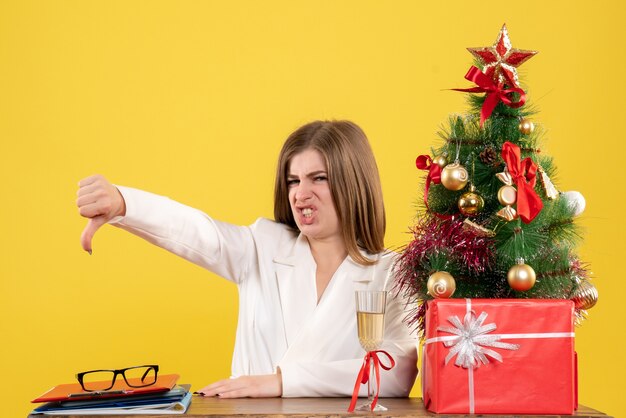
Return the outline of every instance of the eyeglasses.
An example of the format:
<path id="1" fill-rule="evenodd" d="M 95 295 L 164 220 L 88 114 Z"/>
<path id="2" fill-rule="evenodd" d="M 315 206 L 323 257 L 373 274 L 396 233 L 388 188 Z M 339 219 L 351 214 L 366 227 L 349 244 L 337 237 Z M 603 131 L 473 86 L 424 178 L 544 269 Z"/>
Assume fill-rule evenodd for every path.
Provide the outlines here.
<path id="1" fill-rule="evenodd" d="M 106 391 L 114 387 L 117 376 L 121 375 L 128 386 L 134 388 L 146 387 L 156 383 L 159 365 L 143 365 L 114 370 L 94 370 L 78 373 L 76 377 L 84 391 L 90 392 L 101 391 Z"/>

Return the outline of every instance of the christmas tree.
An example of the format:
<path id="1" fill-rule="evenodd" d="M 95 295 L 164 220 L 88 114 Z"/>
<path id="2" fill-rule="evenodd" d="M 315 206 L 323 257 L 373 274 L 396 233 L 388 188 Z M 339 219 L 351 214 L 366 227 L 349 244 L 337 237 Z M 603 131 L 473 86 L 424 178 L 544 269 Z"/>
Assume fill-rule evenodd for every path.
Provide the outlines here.
<path id="1" fill-rule="evenodd" d="M 590 282 L 588 268 L 574 252 L 581 236 L 574 220 L 585 208 L 584 196 L 577 192 L 559 192 L 551 180 L 557 172 L 553 160 L 539 149 L 545 132 L 530 119 L 535 114 L 526 101 L 526 92 L 520 85 L 516 68 L 538 52 L 512 48 L 507 29 L 504 25 L 492 47 L 468 48 L 483 71 L 472 65 L 465 78 L 477 86 L 456 90 L 468 93 L 470 112 L 464 116 L 452 116 L 439 133 L 442 143 L 432 150 L 432 155 L 420 155 L 416 161 L 417 168 L 425 173 L 423 207 L 412 230 L 413 239 L 403 251 L 395 266 L 398 288 L 418 303 L 417 311 L 409 317 L 422 335 L 424 326 L 425 301 L 435 298 L 549 298 L 574 300 L 578 322 L 597 301 L 597 291 Z"/>

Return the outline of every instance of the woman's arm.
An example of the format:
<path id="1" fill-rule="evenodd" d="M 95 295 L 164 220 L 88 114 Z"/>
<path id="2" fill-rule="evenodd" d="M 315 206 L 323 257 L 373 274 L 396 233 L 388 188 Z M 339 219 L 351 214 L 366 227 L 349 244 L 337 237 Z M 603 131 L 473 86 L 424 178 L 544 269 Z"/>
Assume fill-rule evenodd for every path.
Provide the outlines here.
<path id="1" fill-rule="evenodd" d="M 358 374 L 363 362 L 363 357 L 330 362 L 296 362 L 280 365 L 282 378 L 283 397 L 309 397 L 314 396 L 329 397 L 352 396 Z M 381 348 L 389 353 L 395 361 L 395 367 L 388 371 L 381 369 L 380 397 L 407 397 L 413 385 L 417 374 L 417 349 L 415 339 L 399 340 L 392 340 L 386 337 L 386 341 Z M 361 385 L 359 390 L 360 396 L 367 396 L 367 385 Z M 381 363 L 388 364 L 386 356 L 380 356 Z"/>
<path id="2" fill-rule="evenodd" d="M 205 213 L 162 196 L 131 188 L 111 185 L 103 176 L 93 176 L 82 181 L 77 203 L 81 215 L 90 219 L 81 239 L 84 249 L 91 250 L 91 239 L 99 227 L 108 222 L 207 269 L 231 281 L 239 283 L 256 256 L 252 234 L 250 228 L 232 225 L 214 220 Z"/>
<path id="3" fill-rule="evenodd" d="M 279 364 L 282 375 L 283 397 L 336 396 L 352 396 L 357 376 L 362 365 L 365 350 L 362 356 L 349 359 L 326 362 L 309 361 L 305 360 Z M 380 396 L 389 397 L 403 397 L 408 396 L 417 375 L 417 340 L 404 320 L 408 308 L 405 298 L 399 295 L 394 297 L 390 291 L 385 318 L 385 327 L 384 340 L 381 349 L 389 353 L 395 361 L 395 367 L 388 371 L 381 369 L 381 377 Z M 365 397 L 367 385 L 360 385 L 360 394 Z M 380 359 L 384 364 L 388 364 L 387 356 L 381 355 Z M 386 289 L 392 287 L 394 282 L 388 281 Z M 342 343 L 347 344 L 347 340 Z"/>

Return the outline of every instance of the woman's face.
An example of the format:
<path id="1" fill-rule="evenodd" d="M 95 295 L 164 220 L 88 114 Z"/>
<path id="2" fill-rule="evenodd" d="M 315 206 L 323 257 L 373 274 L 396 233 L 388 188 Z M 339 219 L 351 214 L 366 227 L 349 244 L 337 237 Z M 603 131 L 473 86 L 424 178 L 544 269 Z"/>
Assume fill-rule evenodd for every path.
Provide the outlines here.
<path id="1" fill-rule="evenodd" d="M 287 181 L 291 209 L 296 223 L 299 229 L 307 238 L 315 240 L 323 240 L 341 238 L 341 227 L 330 189 L 326 164 L 322 155 L 319 151 L 312 149 L 306 149 L 292 157 L 288 168 Z"/>

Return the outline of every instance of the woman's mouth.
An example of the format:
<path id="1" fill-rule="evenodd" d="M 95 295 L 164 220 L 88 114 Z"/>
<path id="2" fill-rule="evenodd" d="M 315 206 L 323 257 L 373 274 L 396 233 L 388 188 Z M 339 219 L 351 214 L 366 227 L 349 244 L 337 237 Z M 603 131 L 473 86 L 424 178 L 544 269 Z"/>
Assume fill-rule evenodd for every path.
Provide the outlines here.
<path id="1" fill-rule="evenodd" d="M 297 208 L 299 216 L 299 221 L 301 225 L 311 225 L 315 222 L 316 218 L 316 211 L 314 207 L 304 207 L 300 208 Z"/>

